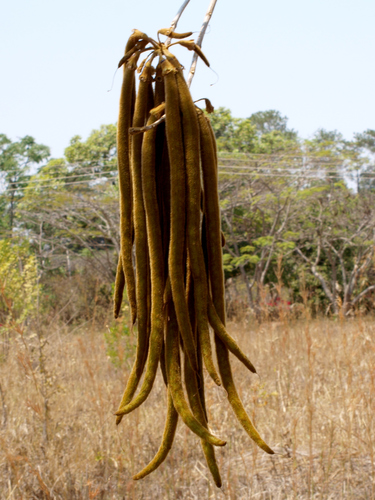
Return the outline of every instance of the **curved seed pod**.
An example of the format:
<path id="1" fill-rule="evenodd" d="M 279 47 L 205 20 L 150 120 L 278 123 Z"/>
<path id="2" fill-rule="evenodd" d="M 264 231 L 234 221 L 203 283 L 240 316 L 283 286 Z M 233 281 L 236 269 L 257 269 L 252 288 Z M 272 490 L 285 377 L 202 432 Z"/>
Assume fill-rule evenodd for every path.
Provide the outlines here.
<path id="1" fill-rule="evenodd" d="M 125 54 L 120 60 L 118 64 L 118 70 L 136 51 L 138 50 L 138 46 L 136 45 L 133 47 L 128 51 Z"/>
<path id="2" fill-rule="evenodd" d="M 182 40 L 184 41 L 176 42 L 177 43 L 183 46 L 189 50 L 191 50 L 195 51 L 208 67 L 210 67 L 210 64 L 201 49 L 197 44 L 195 44 L 193 40 L 186 41 Z"/>
<path id="3" fill-rule="evenodd" d="M 199 127 L 195 107 L 188 87 L 180 70 L 177 74 L 177 79 L 181 110 L 182 114 L 183 136 L 185 155 L 187 186 L 187 217 L 186 228 L 189 259 L 195 287 L 195 301 L 197 325 L 204 363 L 211 377 L 217 385 L 222 385 L 213 362 L 207 315 L 207 297 L 208 293 L 206 273 L 201 243 L 200 226 L 200 206 L 201 194 L 199 148 Z"/>
<path id="4" fill-rule="evenodd" d="M 168 386 L 166 369 L 165 358 L 165 347 L 164 338 L 161 352 L 160 361 L 160 366 L 164 383 L 166 387 Z"/>
<path id="5" fill-rule="evenodd" d="M 137 42 L 141 40 L 147 42 L 152 41 L 152 39 L 148 37 L 148 35 L 144 33 L 137 29 L 133 29 L 132 32 L 132 34 L 129 39 L 130 40 L 134 41 L 132 42 Z"/>
<path id="6" fill-rule="evenodd" d="M 224 247 L 226 243 L 226 239 L 224 234 L 221 230 L 221 243 L 222 247 Z"/>
<path id="7" fill-rule="evenodd" d="M 190 407 L 194 416 L 204 427 L 208 428 L 207 422 L 208 422 L 205 404 L 204 389 L 204 384 L 202 366 L 202 358 L 199 351 L 200 349 L 199 339 L 197 339 L 196 330 L 194 295 L 194 285 L 190 269 L 188 265 L 187 274 L 187 301 L 189 306 L 190 320 L 194 331 L 197 344 L 199 372 L 195 374 L 185 353 L 184 356 L 184 379 Z M 201 439 L 201 444 L 205 455 L 208 466 L 215 482 L 216 486 L 221 487 L 222 484 L 219 470 L 216 462 L 214 449 L 212 445 Z"/>
<path id="8" fill-rule="evenodd" d="M 143 201 L 141 156 L 143 135 L 137 135 L 132 137 L 131 160 L 131 169 L 133 184 L 133 203 L 135 246 L 136 268 L 136 291 L 137 307 L 138 337 L 136 359 L 130 375 L 119 407 L 119 411 L 129 403 L 133 397 L 140 380 L 145 364 L 147 356 L 148 348 L 149 327 L 148 286 L 149 275 L 148 270 L 148 247 L 145 211 Z M 148 88 L 151 81 L 151 66 L 146 64 L 144 71 L 141 75 L 138 94 L 136 100 L 133 122 L 133 126 L 143 126 L 144 120 L 147 102 Z M 159 340 L 160 347 L 155 367 L 152 368 L 156 371 L 161 349 L 161 340 Z M 117 418 L 118 424 L 122 418 Z M 163 286 L 161 286 L 161 294 L 163 290 Z"/>
<path id="9" fill-rule="evenodd" d="M 246 412 L 235 387 L 229 359 L 228 350 L 219 337 L 216 336 L 215 339 L 218 363 L 220 373 L 224 388 L 226 389 L 228 395 L 228 399 L 237 418 L 247 433 L 256 444 L 265 451 L 270 454 L 274 454 L 274 452 L 263 440 L 255 428 Z"/>
<path id="10" fill-rule="evenodd" d="M 210 114 L 214 112 L 214 107 L 211 102 L 208 98 L 203 99 L 205 100 L 206 108 L 206 112 Z"/>
<path id="11" fill-rule="evenodd" d="M 123 297 L 123 293 L 125 285 L 125 276 L 123 271 L 122 264 L 121 255 L 119 255 L 117 270 L 116 275 L 114 295 L 114 318 L 118 318 L 120 311 Z"/>
<path id="12" fill-rule="evenodd" d="M 208 373 L 214 382 L 219 386 L 221 385 L 220 377 L 217 372 L 213 361 L 211 343 L 208 325 L 206 314 L 203 315 L 201 314 L 198 320 L 198 309 L 202 305 L 195 294 L 195 306 L 197 318 L 197 323 L 198 337 L 201 354 L 206 368 Z"/>
<path id="13" fill-rule="evenodd" d="M 163 303 L 164 281 L 162 239 L 159 221 L 159 217 L 158 208 L 156 202 L 156 189 L 154 176 L 155 168 L 155 139 L 156 129 L 152 129 L 144 134 L 142 149 L 142 173 L 143 193 L 145 204 L 148 241 L 150 252 L 151 278 L 151 290 L 152 294 L 151 305 L 151 332 L 148 358 L 145 376 L 141 389 L 138 395 L 130 402 L 123 399 L 117 412 L 116 415 L 120 416 L 129 413 L 142 404 L 147 398 L 152 388 L 155 378 L 163 344 Z M 152 123 L 156 118 L 151 116 L 149 122 Z M 138 269 L 137 274 L 141 271 Z"/>
<path id="14" fill-rule="evenodd" d="M 164 76 L 166 104 L 165 112 L 166 116 L 165 125 L 170 164 L 170 238 L 168 264 L 173 299 L 179 326 L 186 350 L 194 370 L 197 371 L 198 367 L 196 353 L 196 348 L 189 319 L 188 309 L 185 298 L 184 277 L 185 220 L 186 202 L 186 190 L 185 186 L 186 180 L 184 148 L 181 125 L 179 96 L 175 73 L 177 69 L 167 60 L 161 64 Z"/>
<path id="15" fill-rule="evenodd" d="M 200 101 L 205 101 L 205 109 L 206 113 L 210 114 L 214 112 L 214 107 L 211 102 L 208 98 L 200 98 L 202 99 L 195 100 L 194 103 L 196 103 Z M 197 109 L 199 109 L 198 107 Z"/>
<path id="16" fill-rule="evenodd" d="M 151 109 L 150 110 L 150 114 L 154 116 L 155 118 L 158 117 L 164 112 L 165 108 L 165 102 L 162 102 L 162 103 L 155 107 Z"/>
<path id="17" fill-rule="evenodd" d="M 186 294 L 189 311 L 189 315 L 192 328 L 197 347 L 198 369 L 196 376 L 199 398 L 203 409 L 206 422 L 208 422 L 208 420 L 205 402 L 204 380 L 203 367 L 203 361 L 202 352 L 199 339 L 197 333 L 197 326 L 195 308 L 194 288 L 194 284 L 191 272 L 189 261 L 188 260 L 186 283 L 187 283 L 186 290 Z M 185 355 L 185 361 L 187 359 Z"/>
<path id="18" fill-rule="evenodd" d="M 224 293 L 224 277 L 222 259 L 220 208 L 219 204 L 216 155 L 212 136 L 205 117 L 202 111 L 196 108 L 198 119 L 200 135 L 200 147 L 204 192 L 204 205 L 207 245 L 209 269 L 209 273 L 211 285 L 211 291 L 214 304 L 220 302 L 221 309 L 217 311 L 222 323 L 225 316 Z"/>
<path id="19" fill-rule="evenodd" d="M 135 52 L 140 51 L 138 52 L 143 52 L 148 42 L 146 41 L 142 41 L 140 42 L 136 42 L 134 46 L 129 49 L 121 59 L 118 64 L 118 69 L 124 64 L 133 56 Z M 131 44 L 130 40 L 132 39 L 128 39 Z M 148 50 L 150 49 L 145 49 Z"/>
<path id="20" fill-rule="evenodd" d="M 161 445 L 157 453 L 151 462 L 141 471 L 132 477 L 135 481 L 143 478 L 155 470 L 160 466 L 167 456 L 172 446 L 177 426 L 178 420 L 178 414 L 174 407 L 172 398 L 168 389 L 168 399 L 167 416 L 163 436 Z"/>
<path id="21" fill-rule="evenodd" d="M 121 252 L 122 266 L 125 277 L 127 292 L 130 304 L 132 324 L 135 322 L 137 313 L 136 308 L 135 281 L 134 272 L 132 262 L 132 190 L 130 166 L 130 142 L 129 129 L 132 118 L 133 98 L 135 94 L 135 86 L 133 65 L 126 64 L 124 67 L 122 88 L 121 89 L 119 115 L 117 129 L 117 150 L 119 179 L 120 201 L 120 222 Z M 129 39 L 125 52 L 129 51 L 133 46 L 133 42 Z M 136 57 L 137 53 L 132 56 Z"/>
<path id="22" fill-rule="evenodd" d="M 196 375 L 191 368 L 188 358 L 185 355 L 184 364 L 184 375 L 186 390 L 191 410 L 198 422 L 206 428 L 208 428 L 205 412 L 202 406 L 199 394 L 199 390 Z M 222 484 L 219 468 L 216 461 L 214 447 L 202 438 L 201 443 L 206 459 L 209 468 L 217 487 L 221 488 Z"/>
<path id="23" fill-rule="evenodd" d="M 253 373 L 256 373 L 256 370 L 251 362 L 248 358 L 239 347 L 235 340 L 229 335 L 216 312 L 214 305 L 212 303 L 211 299 L 209 299 L 208 306 L 208 316 L 211 326 L 215 332 L 215 333 L 222 341 L 231 352 Z"/>
<path id="24" fill-rule="evenodd" d="M 213 435 L 192 415 L 185 397 L 182 385 L 179 346 L 179 337 L 178 326 L 172 301 L 168 306 L 169 320 L 166 327 L 166 362 L 168 385 L 170 391 L 173 399 L 174 406 L 184 422 L 194 433 L 209 443 L 216 446 L 223 446 L 227 443 Z"/>
<path id="25" fill-rule="evenodd" d="M 194 33 L 193 32 L 179 33 L 173 32 L 171 27 L 167 29 L 161 29 L 158 31 L 158 35 L 159 34 L 166 36 L 170 38 L 177 39 L 182 39 L 190 36 Z"/>
<path id="26" fill-rule="evenodd" d="M 217 186 L 217 166 L 212 136 L 202 112 L 197 111 L 200 128 L 202 171 L 203 171 L 205 209 L 210 276 L 213 305 L 223 326 L 225 325 L 224 279 L 223 275 L 221 241 L 220 212 L 217 188 L 212 190 L 212 186 Z M 229 401 L 238 419 L 245 430 L 258 446 L 268 453 L 273 454 L 273 450 L 263 441 L 247 414 L 239 397 L 234 384 L 230 363 L 228 349 L 219 336 L 215 334 L 215 340 L 218 364 L 222 383 L 227 392 Z"/>
<path id="27" fill-rule="evenodd" d="M 210 64 L 206 57 L 199 46 L 196 43 L 194 49 L 194 50 L 207 66 L 210 67 Z"/>

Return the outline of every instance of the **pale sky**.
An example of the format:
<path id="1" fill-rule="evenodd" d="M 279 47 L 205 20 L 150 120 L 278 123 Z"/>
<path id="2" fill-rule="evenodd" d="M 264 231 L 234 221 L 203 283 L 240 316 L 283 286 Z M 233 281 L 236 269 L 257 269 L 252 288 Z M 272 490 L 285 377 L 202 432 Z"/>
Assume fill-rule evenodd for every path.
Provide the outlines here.
<path id="1" fill-rule="evenodd" d="M 330 130 L 337 129 L 350 139 L 353 133 L 375 128 L 375 0 L 218 0 L 202 49 L 216 74 L 200 62 L 191 88 L 194 99 L 209 97 L 215 107 L 223 106 L 231 109 L 234 116 L 244 118 L 259 110 L 276 109 L 289 118 L 289 126 L 297 130 L 302 137 L 309 137 L 320 127 Z M 13 140 L 30 134 L 40 143 L 50 146 L 53 157 L 60 157 L 74 135 L 81 135 L 85 140 L 90 132 L 101 124 L 116 123 L 122 72 L 117 72 L 111 92 L 106 92 L 111 86 L 114 73 L 132 29 L 137 28 L 155 38 L 159 28 L 168 28 L 183 0 L 169 0 L 13 0 L 2 3 L 0 22 L 0 131 Z M 210 0 L 191 0 L 180 21 L 177 31 L 199 31 Z M 192 53 L 180 48 L 176 54 L 188 70 Z"/>

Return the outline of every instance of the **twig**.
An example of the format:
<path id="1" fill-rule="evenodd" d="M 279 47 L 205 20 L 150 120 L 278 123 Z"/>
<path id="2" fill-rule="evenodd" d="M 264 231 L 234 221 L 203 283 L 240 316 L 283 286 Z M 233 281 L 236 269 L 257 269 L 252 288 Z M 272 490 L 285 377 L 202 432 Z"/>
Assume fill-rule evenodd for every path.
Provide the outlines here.
<path id="1" fill-rule="evenodd" d="M 179 20 L 184 10 L 190 1 L 191 0 L 185 0 L 185 1 L 177 13 L 171 24 L 171 28 L 174 32 L 176 28 Z"/>
<path id="2" fill-rule="evenodd" d="M 213 11 L 215 7 L 217 0 L 211 0 L 208 10 L 205 16 L 203 24 L 196 43 L 200 48 L 209 22 L 212 16 Z M 139 133 L 143 133 L 156 127 L 165 120 L 165 113 L 162 117 L 152 124 L 147 126 L 136 128 L 130 128 L 129 131 L 132 136 Z M 190 0 L 185 0 L 185 1 L 177 13 L 171 24 L 172 31 L 175 31 L 179 20 L 184 10 L 188 4 Z M 187 82 L 188 87 L 190 87 L 192 79 L 194 75 L 197 62 L 198 54 L 194 53 L 193 59 L 188 77 Z M 166 40 L 165 45 L 169 45 L 171 41 L 170 37 Z"/>
<path id="3" fill-rule="evenodd" d="M 156 121 L 150 125 L 148 125 L 141 127 L 133 127 L 129 129 L 129 132 L 131 135 L 135 135 L 139 133 L 143 133 L 156 127 L 165 120 L 165 113 L 163 116 Z"/>
<path id="4" fill-rule="evenodd" d="M 201 30 L 197 39 L 196 44 L 200 47 L 202 46 L 202 42 L 207 28 L 210 20 L 212 16 L 217 0 L 211 0 L 208 10 L 206 14 L 202 25 Z M 198 57 L 198 55 L 195 51 L 192 61 L 188 77 L 187 82 L 188 87 L 190 87 L 192 80 L 194 76 Z"/>
<path id="5" fill-rule="evenodd" d="M 148 130 L 150 130 L 156 127 L 165 120 L 165 113 L 161 118 L 152 124 L 151 125 L 139 128 L 131 128 L 129 131 L 131 135 L 136 135 L 134 134 L 142 133 Z M 172 22 L 170 27 L 171 31 L 175 31 L 176 28 L 179 20 L 183 12 L 190 1 L 191 0 L 185 0 L 183 4 L 180 8 Z M 168 37 L 165 43 L 165 45 L 169 45 L 171 43 L 171 39 L 172 38 Z"/>

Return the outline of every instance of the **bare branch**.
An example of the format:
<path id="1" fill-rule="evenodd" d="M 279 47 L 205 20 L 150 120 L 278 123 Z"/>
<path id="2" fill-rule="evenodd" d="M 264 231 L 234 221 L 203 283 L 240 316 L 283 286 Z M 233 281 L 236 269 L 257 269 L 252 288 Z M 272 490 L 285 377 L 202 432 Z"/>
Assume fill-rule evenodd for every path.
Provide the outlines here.
<path id="1" fill-rule="evenodd" d="M 160 124 L 164 121 L 165 121 L 165 114 L 162 116 L 156 121 L 149 125 L 148 125 L 141 127 L 133 127 L 129 129 L 129 133 L 132 135 L 137 135 L 135 134 L 143 133 L 157 127 Z"/>
<path id="2" fill-rule="evenodd" d="M 355 299 L 351 302 L 353 306 L 354 305 L 360 300 L 368 293 L 373 290 L 375 290 L 375 285 L 370 285 L 372 286 L 369 286 L 364 290 L 356 297 L 355 298 Z"/>
<path id="3" fill-rule="evenodd" d="M 174 31 L 175 31 L 176 28 L 180 18 L 183 12 L 190 1 L 191 0 L 185 0 L 183 4 L 180 8 L 176 15 L 171 24 L 171 30 Z M 171 43 L 170 42 L 170 38 L 168 38 L 167 44 Z"/>
<path id="4" fill-rule="evenodd" d="M 210 20 L 212 16 L 217 0 L 211 0 L 208 10 L 206 14 L 198 37 L 196 41 L 196 45 L 200 47 L 202 46 L 203 39 Z M 190 87 L 193 78 L 195 73 L 197 63 L 198 55 L 195 51 L 194 53 L 190 69 L 187 80 L 188 87 Z"/>

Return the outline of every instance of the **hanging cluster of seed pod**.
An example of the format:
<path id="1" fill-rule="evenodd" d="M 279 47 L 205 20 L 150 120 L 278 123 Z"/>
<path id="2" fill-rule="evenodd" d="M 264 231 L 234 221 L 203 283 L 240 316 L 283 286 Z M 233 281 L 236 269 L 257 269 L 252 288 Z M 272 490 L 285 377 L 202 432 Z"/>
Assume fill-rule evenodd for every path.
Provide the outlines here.
<path id="1" fill-rule="evenodd" d="M 209 429 L 205 401 L 203 365 L 217 385 L 223 385 L 235 414 L 250 437 L 267 453 L 274 453 L 258 434 L 245 410 L 234 385 L 229 356 L 229 350 L 254 374 L 256 369 L 226 330 L 222 252 L 223 237 L 221 232 L 218 190 L 218 179 L 215 137 L 207 115 L 194 104 L 180 64 L 170 50 L 171 45 L 178 44 L 196 52 L 209 65 L 200 48 L 191 40 L 186 40 L 192 33 L 179 34 L 165 29 L 158 31 L 158 42 L 136 29 L 130 37 L 119 66 L 123 66 L 123 82 L 121 91 L 117 146 L 120 193 L 120 224 L 121 248 L 116 277 L 114 308 L 115 318 L 119 315 L 125 286 L 128 294 L 132 325 L 137 321 L 138 337 L 136 358 L 117 412 L 116 423 L 143 403 L 150 393 L 160 364 L 168 396 L 168 408 L 162 443 L 155 457 L 134 479 L 141 479 L 156 469 L 163 461 L 171 448 L 179 417 L 200 439 L 209 469 L 217 486 L 221 487 L 221 479 L 215 457 L 214 446 L 224 446 L 226 442 L 212 434 Z M 214 362 L 209 327 L 213 329 L 218 373 Z M 138 64 L 140 54 L 149 51 L 145 60 Z M 140 74 L 137 92 L 135 80 L 136 69 Z M 165 43 L 160 42 L 159 35 L 168 37 Z M 133 268 L 133 248 L 136 262 Z"/>

